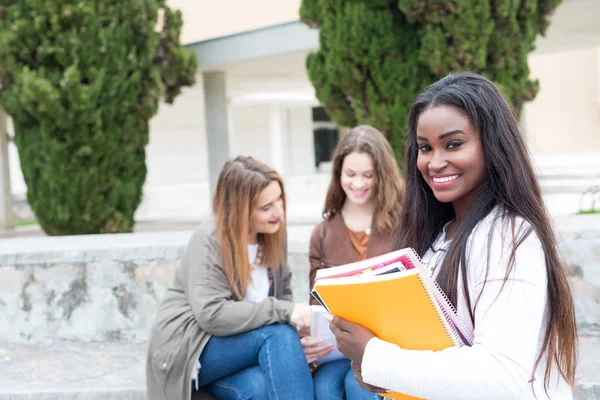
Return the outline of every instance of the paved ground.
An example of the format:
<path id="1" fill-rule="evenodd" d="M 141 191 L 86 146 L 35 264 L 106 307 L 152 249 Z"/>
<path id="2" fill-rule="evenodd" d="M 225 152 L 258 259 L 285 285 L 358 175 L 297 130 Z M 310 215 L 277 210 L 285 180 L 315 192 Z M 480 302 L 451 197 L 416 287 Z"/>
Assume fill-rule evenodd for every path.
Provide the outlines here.
<path id="1" fill-rule="evenodd" d="M 144 376 L 146 343 L 112 343 L 80 344 L 82 343 L 52 343 L 46 346 L 0 345 L 0 400 L 76 400 L 106 400 L 110 399 L 131 400 L 145 400 L 145 385 Z M 579 399 L 600 399 L 600 332 L 581 337 L 579 372 L 581 393 Z"/>

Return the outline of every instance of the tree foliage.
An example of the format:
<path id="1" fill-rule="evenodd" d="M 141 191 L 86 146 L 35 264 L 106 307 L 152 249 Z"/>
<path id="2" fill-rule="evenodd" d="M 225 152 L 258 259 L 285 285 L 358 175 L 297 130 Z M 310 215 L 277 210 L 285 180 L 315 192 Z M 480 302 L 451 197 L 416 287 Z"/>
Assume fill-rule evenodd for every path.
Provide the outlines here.
<path id="1" fill-rule="evenodd" d="M 161 98 L 170 104 L 180 92 L 182 87 L 194 84 L 197 61 L 195 54 L 182 48 L 179 39 L 182 23 L 182 12 L 168 8 L 163 0 L 3 0 L 0 4 L 0 104 L 13 119 L 15 130 L 15 139 L 26 184 L 28 201 L 43 229 L 50 235 L 116 232 L 130 232 L 133 228 L 135 211 L 141 201 L 143 185 L 146 177 L 145 150 L 149 136 L 149 120 L 156 114 Z"/>
<path id="2" fill-rule="evenodd" d="M 538 82 L 530 79 L 527 56 L 534 49 L 536 36 L 545 32 L 552 12 L 562 0 L 303 0 L 300 11 L 301 20 L 310 26 L 320 28 L 320 49 L 307 57 L 307 69 L 318 98 L 334 121 L 345 126 L 370 124 L 385 132 L 398 155 L 402 154 L 402 138 L 410 105 L 418 93 L 428 85 L 449 73 L 467 70 L 482 74 L 497 82 L 519 111 L 524 102 L 532 100 L 538 91 Z"/>

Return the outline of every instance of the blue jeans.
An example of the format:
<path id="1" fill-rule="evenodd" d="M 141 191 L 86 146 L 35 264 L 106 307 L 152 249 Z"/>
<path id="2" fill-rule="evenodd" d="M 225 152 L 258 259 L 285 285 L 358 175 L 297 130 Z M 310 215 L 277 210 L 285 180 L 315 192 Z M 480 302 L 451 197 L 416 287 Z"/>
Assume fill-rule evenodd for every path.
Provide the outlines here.
<path id="1" fill-rule="evenodd" d="M 315 400 L 380 400 L 381 397 L 360 387 L 354 376 L 354 371 L 351 369 L 349 360 L 343 359 L 328 362 L 324 364 L 319 368 L 314 377 L 315 395 Z"/>
<path id="2" fill-rule="evenodd" d="M 301 346 L 298 334 L 292 327 L 286 324 L 273 324 L 233 336 L 223 337 L 211 337 L 200 356 L 201 367 L 198 376 L 198 385 L 204 387 L 215 399 L 236 399 L 282 399 L 314 400 L 314 394 L 312 377 Z"/>

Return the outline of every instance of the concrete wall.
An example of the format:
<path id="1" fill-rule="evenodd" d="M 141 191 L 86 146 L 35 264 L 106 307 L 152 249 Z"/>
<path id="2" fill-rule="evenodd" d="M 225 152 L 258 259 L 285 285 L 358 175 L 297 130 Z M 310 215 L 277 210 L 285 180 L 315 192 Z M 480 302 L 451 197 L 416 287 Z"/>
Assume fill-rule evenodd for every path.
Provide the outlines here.
<path id="1" fill-rule="evenodd" d="M 170 105 L 164 103 L 160 104 L 159 112 L 150 122 L 150 142 L 147 148 L 147 158 L 148 172 L 146 186 L 153 186 L 170 185 L 176 183 L 197 183 L 208 179 L 206 154 L 207 147 L 205 123 L 204 92 L 202 76 L 198 75 L 196 86 L 184 88 L 181 95 L 177 97 L 174 104 Z"/>
<path id="2" fill-rule="evenodd" d="M 159 303 L 164 296 L 191 232 L 163 232 L 111 235 L 90 235 L 82 236 L 0 240 L 0 342 L 22 341 L 41 342 L 59 339 L 88 341 L 146 339 Z M 582 329 L 600 327 L 600 216 L 569 218 L 569 225 L 559 221 L 561 250 L 566 259 L 575 299 L 578 322 Z M 296 301 L 308 302 L 308 243 L 312 226 L 290 228 L 288 233 L 289 247 L 289 263 L 293 272 L 293 289 Z"/>
<path id="3" fill-rule="evenodd" d="M 0 342 L 45 342 L 59 339 L 64 340 L 94 341 L 103 340 L 146 340 L 160 300 L 164 297 L 191 232 L 147 233 L 18 239 L 1 241 L 0 253 Z M 305 254 L 292 253 L 289 258 L 297 273 L 294 279 L 294 294 L 299 301 L 308 302 L 308 260 Z"/>
<path id="4" fill-rule="evenodd" d="M 168 218 L 175 219 L 184 219 L 209 213 L 208 174 L 207 145 L 205 124 L 204 93 L 202 76 L 198 75 L 196 86 L 185 88 L 173 105 L 161 104 L 157 115 L 150 122 L 150 140 L 147 150 L 147 175 L 142 203 L 136 213 L 136 219 L 152 220 Z"/>
<path id="5" fill-rule="evenodd" d="M 528 57 L 532 78 L 540 80 L 540 90 L 534 101 L 524 107 L 524 119 L 522 125 L 532 152 L 536 154 L 600 152 L 600 47 L 591 49 L 575 50 L 557 53 L 535 54 Z"/>
<path id="6" fill-rule="evenodd" d="M 181 38 L 182 42 L 186 44 L 234 34 L 291 21 L 298 20 L 298 11 L 302 0 L 256 0 L 252 1 L 242 0 L 221 0 L 217 3 L 213 0 L 168 0 L 167 4 L 171 7 L 180 9 L 183 13 L 184 21 Z"/>
<path id="7" fill-rule="evenodd" d="M 271 145 L 269 138 L 269 109 L 268 105 L 261 104 L 257 105 L 251 105 L 237 106 L 232 110 L 233 126 L 231 134 L 233 139 L 230 145 L 231 156 L 242 154 L 251 156 L 266 163 L 270 163 Z"/>

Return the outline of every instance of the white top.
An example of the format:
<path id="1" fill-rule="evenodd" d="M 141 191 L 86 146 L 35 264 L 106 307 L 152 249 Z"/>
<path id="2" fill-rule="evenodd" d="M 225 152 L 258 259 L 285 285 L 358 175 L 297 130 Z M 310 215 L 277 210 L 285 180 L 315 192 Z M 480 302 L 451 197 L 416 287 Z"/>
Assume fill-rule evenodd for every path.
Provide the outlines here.
<path id="1" fill-rule="evenodd" d="M 544 337 L 547 287 L 545 257 L 537 234 L 531 233 L 517 249 L 514 267 L 503 289 L 503 284 L 512 242 L 512 229 L 500 219 L 493 221 L 498 214 L 497 209 L 478 224 L 469 238 L 467 246 L 469 291 L 473 307 L 481 294 L 474 312 L 475 326 L 473 347 L 453 347 L 437 352 L 400 349 L 397 345 L 374 338 L 369 341 L 366 347 L 362 363 L 362 374 L 364 382 L 419 398 L 448 400 L 453 399 L 469 400 L 492 399 L 535 399 L 534 390 L 538 399 L 547 399 L 544 389 L 545 357 L 540 363 L 534 375 L 533 388 L 530 382 L 533 369 Z M 572 399 L 572 392 L 555 367 L 552 372 L 548 392 L 549 398 L 556 400 Z M 425 263 L 442 261 L 444 250 L 448 245 L 443 231 L 432 246 L 437 252 L 429 250 L 423 258 Z M 462 286 L 458 284 L 457 312 L 464 321 L 471 321 Z M 518 237 L 529 225 L 518 217 L 514 226 Z M 493 232 L 491 243 L 487 240 L 489 232 Z M 489 271 L 486 279 L 486 268 L 489 259 Z"/>
<path id="2" fill-rule="evenodd" d="M 248 245 L 248 254 L 249 262 L 251 265 L 251 281 L 248 285 L 244 300 L 257 303 L 263 301 L 268 297 L 269 289 L 269 278 L 267 269 L 261 266 L 255 265 L 258 252 L 258 244 L 253 245 Z"/>

